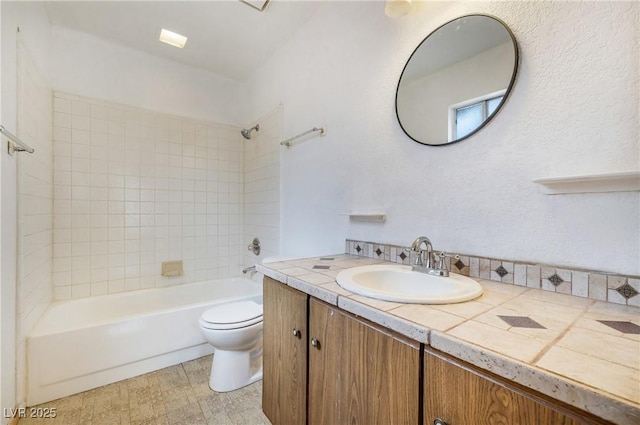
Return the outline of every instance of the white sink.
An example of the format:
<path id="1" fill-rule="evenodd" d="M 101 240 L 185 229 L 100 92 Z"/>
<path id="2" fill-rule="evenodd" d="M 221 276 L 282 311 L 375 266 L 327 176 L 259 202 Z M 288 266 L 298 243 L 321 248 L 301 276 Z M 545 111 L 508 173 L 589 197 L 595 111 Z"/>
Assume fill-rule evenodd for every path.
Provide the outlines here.
<path id="1" fill-rule="evenodd" d="M 465 302 L 476 298 L 483 294 L 483 289 L 476 281 L 465 276 L 451 273 L 449 277 L 434 276 L 414 271 L 411 266 L 393 265 L 371 265 L 347 269 L 340 272 L 336 278 L 339 285 L 345 289 L 364 296 L 381 300 L 408 303 L 431 304 L 444 304 Z"/>

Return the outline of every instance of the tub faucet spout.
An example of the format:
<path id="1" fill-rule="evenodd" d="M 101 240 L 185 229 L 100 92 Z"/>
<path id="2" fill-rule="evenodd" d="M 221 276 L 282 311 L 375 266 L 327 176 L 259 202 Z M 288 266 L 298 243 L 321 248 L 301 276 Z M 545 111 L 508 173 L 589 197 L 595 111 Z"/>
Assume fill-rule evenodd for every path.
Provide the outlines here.
<path id="1" fill-rule="evenodd" d="M 247 267 L 242 270 L 242 273 L 245 274 L 249 272 L 250 271 L 256 271 L 256 268 L 254 264 L 253 266 Z"/>

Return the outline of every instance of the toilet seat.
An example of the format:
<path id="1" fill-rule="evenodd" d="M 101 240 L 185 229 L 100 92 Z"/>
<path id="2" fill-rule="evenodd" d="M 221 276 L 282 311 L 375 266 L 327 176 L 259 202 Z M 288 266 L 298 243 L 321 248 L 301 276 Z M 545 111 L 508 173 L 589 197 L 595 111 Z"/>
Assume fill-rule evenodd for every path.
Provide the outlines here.
<path id="1" fill-rule="evenodd" d="M 212 308 L 204 312 L 200 318 L 200 324 L 205 328 L 219 330 L 227 330 L 243 328 L 253 325 L 262 321 L 263 317 L 263 306 L 252 301 L 239 301 L 220 305 Z"/>

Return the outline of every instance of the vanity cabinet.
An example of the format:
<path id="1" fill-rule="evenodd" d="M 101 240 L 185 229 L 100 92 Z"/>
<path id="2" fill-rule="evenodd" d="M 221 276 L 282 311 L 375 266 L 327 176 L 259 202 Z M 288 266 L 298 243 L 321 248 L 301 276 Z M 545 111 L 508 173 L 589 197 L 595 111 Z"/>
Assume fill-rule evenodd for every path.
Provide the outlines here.
<path id="1" fill-rule="evenodd" d="M 266 277 L 264 283 L 263 410 L 273 425 L 340 424 L 419 424 L 420 344 L 391 333 L 332 306 L 312 298 L 301 292 Z"/>
<path id="2" fill-rule="evenodd" d="M 477 368 L 445 354 L 426 348 L 424 358 L 424 425 L 504 425 L 508 424 L 529 425 L 565 425 L 608 424 L 610 423 L 565 405 L 538 393 Z"/>
<path id="3" fill-rule="evenodd" d="M 420 425 L 613 425 L 608 422 L 441 352 L 420 344 L 314 298 L 265 276 L 264 283 L 263 410 L 273 425 L 411 424 Z"/>
<path id="4" fill-rule="evenodd" d="M 404 339 L 341 310 L 311 298 L 309 313 L 310 342 L 309 351 L 309 404 L 308 408 L 309 424 L 419 424 L 419 374 L 420 356 L 419 343 Z"/>
<path id="5" fill-rule="evenodd" d="M 307 423 L 306 409 L 307 393 L 307 343 L 308 339 L 307 326 L 308 321 L 307 312 L 308 295 L 280 283 L 265 276 L 263 286 L 263 380 L 262 405 L 264 413 L 274 425 L 303 425 Z"/>

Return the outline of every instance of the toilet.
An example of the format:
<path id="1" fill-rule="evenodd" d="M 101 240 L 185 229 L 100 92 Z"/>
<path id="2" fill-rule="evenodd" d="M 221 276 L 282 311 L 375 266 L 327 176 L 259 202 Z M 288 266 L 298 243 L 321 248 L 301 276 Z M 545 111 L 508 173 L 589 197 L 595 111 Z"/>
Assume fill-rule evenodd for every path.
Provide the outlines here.
<path id="1" fill-rule="evenodd" d="M 229 392 L 243 387 L 262 379 L 262 356 L 263 305 L 251 300 L 247 300 L 218 305 L 206 311 L 201 315 L 199 322 L 201 331 L 205 338 L 214 348 L 214 352 L 209 386 L 213 390 L 219 392 Z"/>

